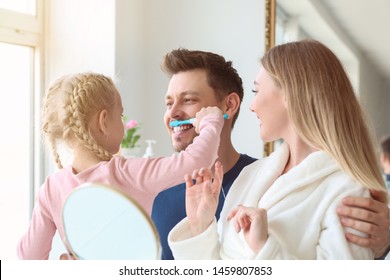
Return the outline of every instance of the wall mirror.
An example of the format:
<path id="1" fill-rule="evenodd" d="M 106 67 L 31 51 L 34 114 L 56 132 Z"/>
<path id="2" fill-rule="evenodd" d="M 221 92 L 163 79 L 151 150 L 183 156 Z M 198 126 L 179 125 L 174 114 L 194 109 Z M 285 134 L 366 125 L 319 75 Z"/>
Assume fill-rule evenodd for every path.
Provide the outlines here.
<path id="1" fill-rule="evenodd" d="M 274 44 L 279 44 L 287 42 L 310 38 L 320 41 L 332 49 L 344 64 L 355 87 L 358 86 L 357 80 L 358 62 L 357 51 L 352 41 L 348 41 L 348 35 L 337 27 L 337 18 L 331 16 L 332 9 L 329 2 L 324 1 L 298 0 L 294 1 L 282 0 L 274 0 L 276 3 L 275 30 Z"/>
<path id="2" fill-rule="evenodd" d="M 158 234 L 151 220 L 144 210 L 131 198 L 113 187 L 92 183 L 86 183 L 74 190 L 68 197 L 63 206 L 63 223 L 66 240 L 66 245 L 70 253 L 78 259 L 89 260 L 145 260 L 156 259 L 160 258 L 159 249 L 160 248 Z"/>
<path id="3" fill-rule="evenodd" d="M 266 3 L 266 27 L 265 46 L 267 50 L 276 45 L 307 38 L 312 38 L 320 41 L 331 47 L 331 48 L 342 61 L 350 75 L 353 84 L 358 88 L 358 75 L 357 73 L 358 63 L 357 59 L 339 36 L 339 34 L 329 26 L 327 16 L 323 14 L 324 9 L 320 1 L 302 0 L 288 1 L 290 0 L 268 0 Z M 264 144 L 264 157 L 273 152 L 282 143 L 282 139 L 276 141 Z"/>
<path id="4" fill-rule="evenodd" d="M 276 7 L 276 14 L 274 24 L 274 43 L 278 44 L 308 38 L 317 40 L 325 44 L 336 54 L 343 64 L 346 70 L 364 109 L 378 138 L 389 134 L 389 122 L 385 121 L 389 118 L 388 105 L 390 101 L 389 90 L 389 63 L 383 63 L 390 60 L 387 50 L 390 40 L 385 36 L 388 23 L 388 15 L 386 14 L 390 7 L 390 3 L 380 0 L 366 1 L 340 0 L 274 0 Z"/>

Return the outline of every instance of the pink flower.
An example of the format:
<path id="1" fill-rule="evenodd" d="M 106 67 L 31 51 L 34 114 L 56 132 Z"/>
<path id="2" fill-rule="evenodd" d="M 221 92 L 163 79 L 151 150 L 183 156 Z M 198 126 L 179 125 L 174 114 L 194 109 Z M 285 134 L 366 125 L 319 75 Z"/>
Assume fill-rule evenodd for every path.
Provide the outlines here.
<path id="1" fill-rule="evenodd" d="M 136 132 L 140 129 L 139 123 L 135 120 L 131 120 L 127 122 L 126 123 L 127 119 L 125 115 L 123 118 L 124 126 L 124 136 L 121 143 L 121 147 L 124 148 L 133 148 L 138 147 L 137 143 L 141 136 L 141 135 Z"/>
<path id="2" fill-rule="evenodd" d="M 130 120 L 130 121 L 126 123 L 125 127 L 127 130 L 137 126 L 138 124 L 139 123 L 135 120 Z"/>

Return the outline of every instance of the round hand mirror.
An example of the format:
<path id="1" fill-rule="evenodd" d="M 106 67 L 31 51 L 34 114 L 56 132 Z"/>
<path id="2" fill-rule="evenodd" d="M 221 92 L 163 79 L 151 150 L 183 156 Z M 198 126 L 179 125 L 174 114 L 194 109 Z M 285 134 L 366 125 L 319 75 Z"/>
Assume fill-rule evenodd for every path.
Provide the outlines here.
<path id="1" fill-rule="evenodd" d="M 62 214 L 66 243 L 70 253 L 78 259 L 93 260 L 136 260 L 159 259 L 159 247 L 160 249 L 158 234 L 151 220 L 144 210 L 131 198 L 115 188 L 93 183 L 86 183 L 77 188 L 69 195 L 64 204 Z"/>

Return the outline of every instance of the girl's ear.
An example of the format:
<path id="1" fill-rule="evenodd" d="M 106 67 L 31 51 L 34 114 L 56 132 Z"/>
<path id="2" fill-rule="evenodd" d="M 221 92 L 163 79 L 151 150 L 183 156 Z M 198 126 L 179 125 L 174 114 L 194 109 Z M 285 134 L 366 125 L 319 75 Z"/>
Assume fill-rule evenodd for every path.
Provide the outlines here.
<path id="1" fill-rule="evenodd" d="M 99 113 L 98 118 L 98 126 L 99 132 L 103 132 L 101 133 L 106 134 L 108 133 L 108 111 L 105 109 L 104 109 Z"/>
<path id="2" fill-rule="evenodd" d="M 226 113 L 229 115 L 229 119 L 236 114 L 240 106 L 240 98 L 236 92 L 232 92 L 227 96 L 223 105 L 224 109 L 224 113 Z"/>

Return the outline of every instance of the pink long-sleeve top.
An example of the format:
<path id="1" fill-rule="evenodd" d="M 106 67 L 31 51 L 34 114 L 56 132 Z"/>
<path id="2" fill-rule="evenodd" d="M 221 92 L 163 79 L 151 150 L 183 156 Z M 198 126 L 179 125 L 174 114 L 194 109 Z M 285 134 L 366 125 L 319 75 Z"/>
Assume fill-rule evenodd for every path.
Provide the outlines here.
<path id="1" fill-rule="evenodd" d="M 120 156 L 115 156 L 109 161 L 103 161 L 78 174 L 74 173 L 71 165 L 47 177 L 39 191 L 28 230 L 19 242 L 17 252 L 19 259 L 48 259 L 51 249 L 53 237 L 57 229 L 62 240 L 64 240 L 64 231 L 61 217 L 63 204 L 70 192 L 83 183 L 88 182 L 100 183 L 117 187 L 133 198 L 150 214 L 153 201 L 156 195 L 161 191 L 169 187 L 174 186 L 184 181 L 184 175 L 191 172 L 195 169 L 203 167 L 211 167 L 217 158 L 217 153 L 220 141 L 220 135 L 223 125 L 223 117 L 219 114 L 209 114 L 202 119 L 200 125 L 200 135 L 195 138 L 193 142 L 187 149 L 169 157 L 147 158 L 136 158 L 126 159 Z"/>

